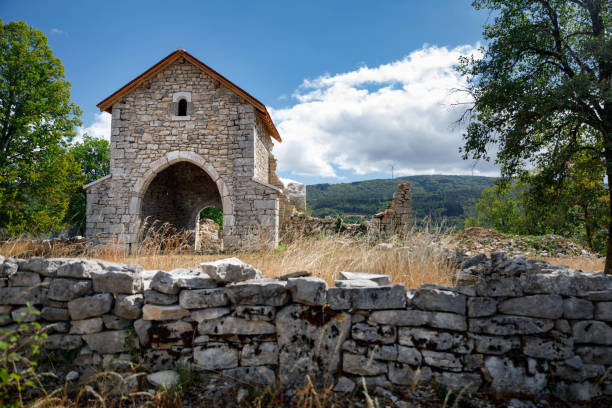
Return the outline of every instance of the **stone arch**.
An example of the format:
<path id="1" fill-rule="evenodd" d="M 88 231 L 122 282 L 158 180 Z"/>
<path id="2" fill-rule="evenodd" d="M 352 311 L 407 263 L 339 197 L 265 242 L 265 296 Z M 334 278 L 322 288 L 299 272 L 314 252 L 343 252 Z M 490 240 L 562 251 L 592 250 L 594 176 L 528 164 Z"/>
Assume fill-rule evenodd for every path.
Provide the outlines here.
<path id="1" fill-rule="evenodd" d="M 221 208 L 223 211 L 223 230 L 222 232 L 224 240 L 231 235 L 234 224 L 234 208 L 232 200 L 232 190 L 230 186 L 223 181 L 214 167 L 201 156 L 194 152 L 184 151 L 172 151 L 150 164 L 148 170 L 136 181 L 130 201 L 129 212 L 134 221 L 130 234 L 133 238 L 132 241 L 135 241 L 137 231 L 140 226 L 140 220 L 142 213 L 145 195 L 151 184 L 156 177 L 165 170 L 176 164 L 184 162 L 192 164 L 198 167 L 206 173 L 215 184 L 220 197 Z"/>

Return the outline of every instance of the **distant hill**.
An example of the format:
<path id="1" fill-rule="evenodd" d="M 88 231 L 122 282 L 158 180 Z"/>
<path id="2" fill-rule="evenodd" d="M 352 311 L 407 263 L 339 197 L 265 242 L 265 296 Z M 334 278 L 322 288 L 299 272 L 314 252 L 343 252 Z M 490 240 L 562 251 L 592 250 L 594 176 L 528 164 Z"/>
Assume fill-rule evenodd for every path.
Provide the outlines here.
<path id="1" fill-rule="evenodd" d="M 475 205 L 479 198 L 483 189 L 492 186 L 495 178 L 474 176 L 424 175 L 387 179 L 378 179 L 348 183 L 307 185 L 307 203 L 313 215 L 318 217 L 342 215 L 347 218 L 358 216 L 368 217 L 387 208 L 390 203 L 398 185 L 405 182 L 410 182 L 412 187 L 412 204 L 413 218 L 420 221 L 431 214 L 433 222 L 446 222 L 459 228 L 463 228 L 464 220 L 475 213 Z"/>

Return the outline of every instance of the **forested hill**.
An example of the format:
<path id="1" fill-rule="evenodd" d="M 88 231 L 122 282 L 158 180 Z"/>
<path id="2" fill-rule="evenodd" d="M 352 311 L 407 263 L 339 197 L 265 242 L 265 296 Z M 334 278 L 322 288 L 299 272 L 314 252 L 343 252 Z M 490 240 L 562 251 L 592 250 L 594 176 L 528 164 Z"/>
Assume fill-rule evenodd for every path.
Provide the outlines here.
<path id="1" fill-rule="evenodd" d="M 357 215 L 368 217 L 387 208 L 399 184 L 406 182 L 411 182 L 413 217 L 418 221 L 431 214 L 433 221 L 438 222 L 445 218 L 451 224 L 461 228 L 465 219 L 475 214 L 475 205 L 479 198 L 483 189 L 492 186 L 495 179 L 489 177 L 469 176 L 431 175 L 421 175 L 387 179 L 378 179 L 348 183 L 307 185 L 307 201 L 313 215 L 318 217 L 342 215 L 346 217 Z"/>

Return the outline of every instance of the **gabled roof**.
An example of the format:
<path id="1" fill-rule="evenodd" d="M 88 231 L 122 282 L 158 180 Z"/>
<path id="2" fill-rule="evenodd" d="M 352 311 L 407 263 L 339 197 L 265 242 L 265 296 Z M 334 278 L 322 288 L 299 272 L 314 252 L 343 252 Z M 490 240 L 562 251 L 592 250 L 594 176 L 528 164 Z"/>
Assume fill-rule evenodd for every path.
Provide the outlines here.
<path id="1" fill-rule="evenodd" d="M 152 78 L 175 62 L 180 58 L 184 58 L 189 62 L 200 69 L 249 102 L 258 112 L 271 133 L 273 138 L 280 142 L 282 141 L 281 137 L 272 120 L 264 104 L 217 72 L 184 50 L 179 49 L 170 54 L 143 73 L 97 104 L 97 107 L 101 110 L 112 114 L 112 106 L 122 98 L 136 89 L 144 82 Z"/>

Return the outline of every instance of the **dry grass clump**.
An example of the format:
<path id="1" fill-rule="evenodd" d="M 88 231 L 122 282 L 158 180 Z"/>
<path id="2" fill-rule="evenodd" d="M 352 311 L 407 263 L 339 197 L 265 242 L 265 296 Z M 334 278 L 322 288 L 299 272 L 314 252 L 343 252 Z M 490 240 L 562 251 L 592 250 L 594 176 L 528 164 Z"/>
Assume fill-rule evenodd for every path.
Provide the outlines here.
<path id="1" fill-rule="evenodd" d="M 450 235 L 444 234 L 438 229 L 414 229 L 401 239 L 395 238 L 392 249 L 377 247 L 377 240 L 369 237 L 355 238 L 341 235 L 302 237 L 287 244 L 282 244 L 276 249 L 268 249 L 262 244 L 260 251 L 242 251 L 219 254 L 200 254 L 192 251 L 192 238 L 186 233 L 166 230 L 161 227 L 156 230 L 150 228 L 139 245 L 129 252 L 121 241 L 117 240 L 106 245 L 93 248 L 86 246 L 81 248 L 80 253 L 74 248 L 34 248 L 32 243 L 11 242 L 0 246 L 0 254 L 12 257 L 27 257 L 37 255 L 53 257 L 80 256 L 116 262 L 142 265 L 146 269 L 172 270 L 176 268 L 197 267 L 200 263 L 230 257 L 236 257 L 260 269 L 266 277 L 277 277 L 294 271 L 307 270 L 313 275 L 324 279 L 332 286 L 340 271 L 364 272 L 389 274 L 393 283 L 402 283 L 409 287 L 418 287 L 423 283 L 452 284 L 453 266 L 447 258 Z"/>
<path id="2" fill-rule="evenodd" d="M 243 251 L 220 254 L 201 254 L 181 252 L 181 247 L 177 246 L 174 251 L 163 250 L 163 246 L 154 240 L 146 241 L 130 254 L 123 250 L 118 250 L 119 245 L 109 245 L 92 250 L 87 255 L 93 258 L 103 259 L 116 262 L 138 264 L 147 269 L 159 269 L 166 270 L 197 266 L 201 263 L 233 256 L 260 269 L 266 277 L 278 277 L 291 272 L 306 270 L 313 275 L 324 279 L 332 286 L 340 271 L 379 273 L 390 275 L 393 283 L 402 283 L 409 287 L 418 287 L 423 283 L 452 284 L 453 267 L 447 258 L 445 250 L 449 236 L 441 234 L 436 230 L 414 230 L 400 239 L 396 239 L 392 248 L 383 248 L 376 246 L 376 241 L 365 238 L 360 240 L 340 235 L 309 237 L 302 237 L 288 244 L 281 244 L 278 249 L 271 250 L 262 245 L 262 249 L 258 251 Z M 179 238 L 173 242 L 182 242 Z"/>

